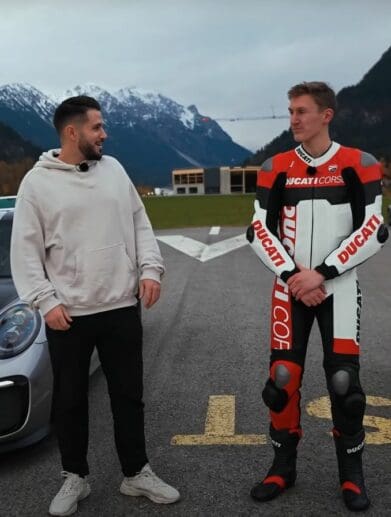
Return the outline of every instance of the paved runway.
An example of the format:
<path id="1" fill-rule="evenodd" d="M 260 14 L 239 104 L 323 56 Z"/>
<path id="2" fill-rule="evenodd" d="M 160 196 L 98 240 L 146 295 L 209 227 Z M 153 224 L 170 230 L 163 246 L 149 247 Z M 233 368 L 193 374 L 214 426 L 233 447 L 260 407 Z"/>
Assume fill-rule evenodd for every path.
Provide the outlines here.
<path id="1" fill-rule="evenodd" d="M 163 507 L 154 504 L 143 498 L 129 498 L 118 493 L 121 474 L 113 443 L 112 426 L 105 380 L 100 370 L 91 378 L 90 393 L 91 408 L 90 442 L 91 496 L 80 504 L 78 515 L 100 517 L 145 516 L 162 515 L 183 517 L 202 516 L 306 516 L 347 515 L 339 494 L 334 446 L 328 432 L 331 427 L 323 397 L 327 394 L 322 367 L 321 345 L 318 330 L 314 328 L 309 347 L 302 395 L 302 423 L 305 433 L 299 448 L 297 485 L 277 500 L 263 505 L 253 502 L 247 494 L 254 482 L 262 478 L 271 461 L 271 446 L 265 443 L 268 425 L 267 413 L 261 399 L 261 392 L 267 376 L 269 353 L 269 302 L 272 278 L 248 246 L 239 246 L 234 251 L 207 259 L 216 254 L 216 247 L 198 246 L 200 253 L 189 256 L 161 241 L 160 245 L 167 267 L 161 300 L 155 308 L 143 312 L 145 335 L 145 382 L 146 428 L 149 456 L 152 467 L 161 477 L 178 487 L 183 499 L 175 505 Z M 362 267 L 360 276 L 364 300 L 362 320 L 362 383 L 372 405 L 368 405 L 366 426 L 368 441 L 364 455 L 367 483 L 373 506 L 366 516 L 391 516 L 391 370 L 389 337 L 391 333 L 391 248 L 388 243 L 383 251 Z M 61 484 L 59 458 L 54 438 L 50 437 L 34 447 L 0 457 L 0 517 L 36 517 L 46 515 L 49 503 Z M 209 234 L 209 228 L 157 231 L 158 237 L 181 235 L 209 246 L 244 233 L 244 228 L 222 228 L 218 234 Z M 203 262 L 193 256 L 207 258 Z"/>

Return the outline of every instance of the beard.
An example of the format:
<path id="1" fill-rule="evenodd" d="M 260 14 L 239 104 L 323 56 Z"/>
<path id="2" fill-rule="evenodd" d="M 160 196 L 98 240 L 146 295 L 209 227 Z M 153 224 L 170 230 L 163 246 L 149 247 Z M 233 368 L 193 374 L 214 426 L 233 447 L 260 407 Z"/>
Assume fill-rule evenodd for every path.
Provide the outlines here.
<path id="1" fill-rule="evenodd" d="M 79 150 L 83 155 L 85 160 L 100 160 L 102 157 L 102 152 L 97 150 L 95 146 L 84 140 L 79 141 Z"/>

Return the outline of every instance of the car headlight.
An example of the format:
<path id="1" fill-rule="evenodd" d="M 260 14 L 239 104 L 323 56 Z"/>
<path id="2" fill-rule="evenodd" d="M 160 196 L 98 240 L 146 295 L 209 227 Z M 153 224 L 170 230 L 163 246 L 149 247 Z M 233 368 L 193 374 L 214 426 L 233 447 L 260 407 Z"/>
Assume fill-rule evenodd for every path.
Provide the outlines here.
<path id="1" fill-rule="evenodd" d="M 0 313 L 0 359 L 12 357 L 26 350 L 34 341 L 41 327 L 41 317 L 38 311 L 23 303 L 17 303 L 4 308 Z"/>

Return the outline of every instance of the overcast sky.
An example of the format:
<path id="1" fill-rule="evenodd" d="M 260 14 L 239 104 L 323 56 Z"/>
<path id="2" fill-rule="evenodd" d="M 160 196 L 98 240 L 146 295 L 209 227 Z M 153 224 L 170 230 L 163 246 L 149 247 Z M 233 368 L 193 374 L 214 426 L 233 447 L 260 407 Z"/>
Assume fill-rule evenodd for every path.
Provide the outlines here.
<path id="1" fill-rule="evenodd" d="M 303 80 L 327 80 L 338 92 L 342 87 L 357 83 L 391 44 L 391 0 L 385 0 L 152 0 L 55 0 L 0 0 L 0 83 L 27 82 L 47 93 L 56 95 L 78 84 L 93 83 L 111 90 L 127 86 L 135 86 L 164 94 L 184 105 L 195 104 L 201 113 L 215 118 L 222 117 L 266 115 L 287 113 L 286 92 L 290 86 Z M 253 150 L 261 147 L 288 125 L 288 120 L 270 120 L 259 122 L 230 122 L 221 124 L 237 142 Z"/>

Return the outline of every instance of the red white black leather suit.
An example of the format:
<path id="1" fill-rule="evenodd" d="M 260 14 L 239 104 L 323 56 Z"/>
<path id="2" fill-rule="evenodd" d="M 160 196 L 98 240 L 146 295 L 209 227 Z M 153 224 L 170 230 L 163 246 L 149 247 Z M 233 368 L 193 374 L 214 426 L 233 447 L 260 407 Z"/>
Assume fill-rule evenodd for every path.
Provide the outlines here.
<path id="1" fill-rule="evenodd" d="M 372 156 L 357 149 L 344 147 L 334 142 L 322 157 L 312 158 L 301 145 L 288 152 L 279 154 L 264 162 L 258 174 L 254 217 L 247 234 L 251 246 L 262 261 L 276 276 L 272 299 L 270 377 L 263 392 L 264 401 L 270 409 L 272 442 L 278 446 L 285 436 L 293 437 L 296 445 L 301 434 L 300 421 L 300 390 L 307 344 L 313 321 L 317 319 L 323 341 L 325 373 L 332 406 L 332 413 L 336 436 L 342 434 L 353 439 L 352 446 L 361 449 L 364 438 L 362 423 L 365 406 L 365 397 L 359 381 L 359 354 L 361 295 L 355 268 L 377 252 L 382 246 L 388 235 L 381 213 L 381 171 L 379 163 Z M 324 275 L 327 298 L 317 307 L 308 307 L 291 297 L 286 283 L 290 276 L 298 271 L 297 264 L 316 270 Z"/>

